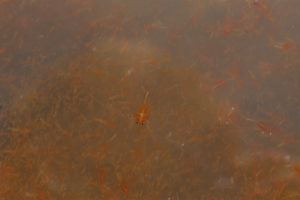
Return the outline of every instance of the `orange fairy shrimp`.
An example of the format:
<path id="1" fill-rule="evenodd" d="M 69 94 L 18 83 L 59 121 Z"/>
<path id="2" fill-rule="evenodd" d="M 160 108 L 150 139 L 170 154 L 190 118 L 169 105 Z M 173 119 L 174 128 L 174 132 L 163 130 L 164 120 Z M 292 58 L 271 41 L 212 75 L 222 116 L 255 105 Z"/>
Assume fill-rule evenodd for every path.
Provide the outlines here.
<path id="1" fill-rule="evenodd" d="M 254 122 L 259 130 L 261 130 L 264 134 L 268 134 L 270 136 L 273 134 L 272 129 L 271 127 L 267 125 L 263 122 L 261 121 L 257 121 L 253 119 L 245 117 L 246 120 Z"/>
<path id="2" fill-rule="evenodd" d="M 227 81 L 228 80 L 222 80 L 218 81 L 215 85 L 216 86 L 213 86 L 212 90 L 218 89 L 219 88 L 225 85 Z"/>
<path id="3" fill-rule="evenodd" d="M 270 135 L 272 135 L 271 128 L 262 122 L 260 121 L 256 123 L 257 127 L 261 129 L 264 133 L 266 133 Z"/>
<path id="4" fill-rule="evenodd" d="M 257 6 L 258 9 L 263 12 L 267 12 L 269 10 L 265 7 L 267 6 L 262 2 L 261 2 L 258 0 L 253 0 L 253 5 Z"/>
<path id="5" fill-rule="evenodd" d="M 149 119 L 149 110 L 147 104 L 147 100 L 149 93 L 147 90 L 144 100 L 142 107 L 141 105 L 137 113 L 135 113 L 135 117 L 137 125 L 138 124 L 143 125 L 145 121 Z"/>

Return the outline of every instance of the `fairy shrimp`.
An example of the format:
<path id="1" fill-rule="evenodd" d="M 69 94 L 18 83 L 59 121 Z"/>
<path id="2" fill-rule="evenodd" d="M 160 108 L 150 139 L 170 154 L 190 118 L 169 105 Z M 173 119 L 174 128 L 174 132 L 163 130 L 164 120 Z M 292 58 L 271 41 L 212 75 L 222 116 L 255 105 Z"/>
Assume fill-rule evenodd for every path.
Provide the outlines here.
<path id="1" fill-rule="evenodd" d="M 137 125 L 138 124 L 143 125 L 145 121 L 149 119 L 149 109 L 147 105 L 147 100 L 149 93 L 147 90 L 144 100 L 142 107 L 141 105 L 137 113 L 135 113 L 135 117 Z"/>
<path id="2" fill-rule="evenodd" d="M 257 122 L 257 124 L 256 124 L 258 127 L 259 128 L 265 133 L 270 134 L 268 135 L 272 135 L 271 128 L 263 123 L 264 122 Z"/>

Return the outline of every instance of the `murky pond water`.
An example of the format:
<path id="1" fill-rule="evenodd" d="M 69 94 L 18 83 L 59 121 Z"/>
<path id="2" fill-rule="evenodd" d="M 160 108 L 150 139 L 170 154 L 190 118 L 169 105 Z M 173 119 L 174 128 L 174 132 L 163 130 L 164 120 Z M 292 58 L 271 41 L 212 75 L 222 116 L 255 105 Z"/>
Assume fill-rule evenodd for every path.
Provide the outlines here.
<path id="1" fill-rule="evenodd" d="M 300 149 L 299 145 L 300 95 L 300 39 L 299 34 L 300 2 L 296 0 L 150 0 L 146 1 L 128 0 L 68 0 L 64 1 L 52 0 L 0 0 L 0 169 L 0 200 L 34 199 L 111 200 L 127 199 L 154 200 L 203 200 L 212 199 L 237 200 L 270 199 L 295 200 L 300 198 Z"/>

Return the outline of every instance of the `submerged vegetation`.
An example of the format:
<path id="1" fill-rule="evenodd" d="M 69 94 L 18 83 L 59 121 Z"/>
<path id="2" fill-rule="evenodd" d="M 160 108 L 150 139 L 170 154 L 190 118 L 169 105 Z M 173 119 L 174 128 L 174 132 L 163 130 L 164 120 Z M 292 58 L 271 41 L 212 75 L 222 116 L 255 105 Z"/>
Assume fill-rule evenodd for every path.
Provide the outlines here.
<path id="1" fill-rule="evenodd" d="M 287 176 L 285 160 L 262 159 L 258 156 L 250 156 L 240 146 L 243 138 L 227 114 L 220 118 L 221 105 L 201 89 L 199 82 L 199 74 L 194 67 L 181 68 L 171 61 L 153 66 L 147 63 L 134 69 L 134 73 L 128 73 L 132 61 L 120 59 L 117 52 L 111 55 L 111 61 L 105 61 L 99 51 L 87 54 L 49 74 L 46 79 L 40 81 L 36 90 L 31 92 L 20 102 L 13 106 L 14 112 L 7 116 L 5 136 L 9 143 L 2 146 L 1 157 L 1 194 L 4 199 L 151 199 L 249 199 L 258 198 L 277 199 L 289 196 L 290 184 L 297 191 L 296 182 Z M 134 114 L 144 98 L 145 90 L 149 91 L 148 104 L 151 114 L 148 120 L 142 126 L 135 123 Z M 119 65 L 116 60 L 124 65 Z M 238 158 L 243 154 L 243 158 Z"/>

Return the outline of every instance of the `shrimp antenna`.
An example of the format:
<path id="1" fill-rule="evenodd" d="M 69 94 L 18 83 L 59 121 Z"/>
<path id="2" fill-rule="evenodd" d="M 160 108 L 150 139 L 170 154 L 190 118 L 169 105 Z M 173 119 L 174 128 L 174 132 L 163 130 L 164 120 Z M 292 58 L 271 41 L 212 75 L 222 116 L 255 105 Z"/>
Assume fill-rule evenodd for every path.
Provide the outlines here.
<path id="1" fill-rule="evenodd" d="M 142 90 L 143 89 L 145 93 L 144 104 L 146 103 L 149 93 L 149 91 L 144 88 L 146 87 L 142 86 Z"/>
<path id="2" fill-rule="evenodd" d="M 144 103 L 145 105 L 149 94 L 149 91 L 146 91 L 145 97 L 144 99 Z"/>

